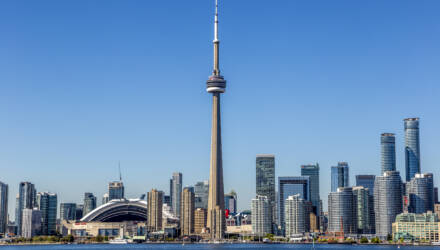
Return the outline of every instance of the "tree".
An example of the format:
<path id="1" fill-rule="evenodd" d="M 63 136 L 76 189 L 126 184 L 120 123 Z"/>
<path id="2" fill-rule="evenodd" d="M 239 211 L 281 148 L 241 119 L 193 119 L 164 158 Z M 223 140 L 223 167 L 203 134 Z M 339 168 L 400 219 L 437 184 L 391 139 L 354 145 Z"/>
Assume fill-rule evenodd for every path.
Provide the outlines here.
<path id="1" fill-rule="evenodd" d="M 371 243 L 377 244 L 381 243 L 380 239 L 378 237 L 374 237 L 371 241 Z"/>
<path id="2" fill-rule="evenodd" d="M 364 244 L 369 243 L 368 239 L 366 237 L 362 237 L 360 240 L 360 243 Z"/>

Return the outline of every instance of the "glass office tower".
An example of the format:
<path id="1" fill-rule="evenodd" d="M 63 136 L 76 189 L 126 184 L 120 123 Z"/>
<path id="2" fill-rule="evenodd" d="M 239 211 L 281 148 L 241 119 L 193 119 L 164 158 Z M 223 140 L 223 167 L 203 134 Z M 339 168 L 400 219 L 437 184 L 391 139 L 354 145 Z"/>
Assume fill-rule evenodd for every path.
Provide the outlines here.
<path id="1" fill-rule="evenodd" d="M 420 173 L 421 169 L 420 168 L 420 151 L 419 128 L 419 118 L 408 118 L 404 120 L 405 138 L 405 159 L 406 181 L 408 182 L 414 177 L 416 173 Z"/>
<path id="2" fill-rule="evenodd" d="M 418 214 L 425 213 L 429 211 L 434 211 L 434 190 L 433 173 L 427 173 L 425 174 L 416 174 L 406 186 L 409 200 L 408 212 Z"/>
<path id="3" fill-rule="evenodd" d="M 276 223 L 276 208 L 275 177 L 275 156 L 270 154 L 260 154 L 256 156 L 256 196 L 266 196 L 269 201 L 271 209 L 272 217 L 272 223 Z"/>
<path id="4" fill-rule="evenodd" d="M 332 166 L 331 169 L 331 192 L 336 192 L 338 187 L 348 187 L 349 185 L 349 167 L 347 162 L 339 162 L 337 166 Z"/>

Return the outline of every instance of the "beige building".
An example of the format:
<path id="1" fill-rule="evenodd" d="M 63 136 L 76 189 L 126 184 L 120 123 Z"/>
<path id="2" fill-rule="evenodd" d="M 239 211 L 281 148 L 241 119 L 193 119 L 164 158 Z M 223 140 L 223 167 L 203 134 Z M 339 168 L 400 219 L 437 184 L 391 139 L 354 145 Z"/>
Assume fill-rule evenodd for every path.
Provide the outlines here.
<path id="1" fill-rule="evenodd" d="M 185 187 L 182 192 L 181 195 L 181 202 L 180 217 L 181 235 L 192 235 L 194 232 L 194 204 L 195 197 L 194 192 L 192 187 Z"/>
<path id="2" fill-rule="evenodd" d="M 438 216 L 440 219 L 440 204 L 434 204 L 434 211 Z"/>
<path id="3" fill-rule="evenodd" d="M 149 231 L 158 231 L 162 230 L 162 218 L 163 196 L 163 192 L 155 189 L 152 189 L 147 195 L 147 227 Z"/>
<path id="4" fill-rule="evenodd" d="M 400 214 L 396 216 L 396 221 L 392 224 L 393 238 L 397 240 L 401 239 L 415 241 L 425 241 L 438 242 L 440 241 L 439 234 L 440 223 L 437 214 L 430 212 L 422 214 L 406 213 Z"/>
<path id="5" fill-rule="evenodd" d="M 194 233 L 199 234 L 201 234 L 206 226 L 206 222 L 207 218 L 206 209 L 202 208 L 197 208 L 194 213 Z"/>
<path id="6" fill-rule="evenodd" d="M 61 231 L 62 235 L 72 235 L 75 237 L 87 237 L 106 236 L 111 238 L 114 237 L 119 237 L 121 234 L 127 237 L 131 237 L 136 236 L 138 232 L 143 230 L 137 230 L 140 228 L 145 228 L 145 222 L 79 222 L 62 220 L 61 224 Z"/>

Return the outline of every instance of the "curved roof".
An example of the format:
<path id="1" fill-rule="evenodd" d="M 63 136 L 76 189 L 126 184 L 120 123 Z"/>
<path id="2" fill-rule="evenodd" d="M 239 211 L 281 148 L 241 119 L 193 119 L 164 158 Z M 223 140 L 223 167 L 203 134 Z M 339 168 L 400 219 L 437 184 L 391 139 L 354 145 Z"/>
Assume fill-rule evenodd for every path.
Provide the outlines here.
<path id="1" fill-rule="evenodd" d="M 119 199 L 115 200 L 112 200 L 105 204 L 98 207 L 87 214 L 80 220 L 83 222 L 89 222 L 93 221 L 106 222 L 112 222 L 135 221 L 147 221 L 147 203 L 145 200 L 135 199 Z"/>

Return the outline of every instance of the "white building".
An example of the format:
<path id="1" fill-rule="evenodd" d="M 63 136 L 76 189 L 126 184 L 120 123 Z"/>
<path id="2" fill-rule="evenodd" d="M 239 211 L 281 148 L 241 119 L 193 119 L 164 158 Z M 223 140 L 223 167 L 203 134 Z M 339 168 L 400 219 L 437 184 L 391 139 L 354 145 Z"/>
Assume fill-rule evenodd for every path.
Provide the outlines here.
<path id="1" fill-rule="evenodd" d="M 251 206 L 252 228 L 253 234 L 260 236 L 264 236 L 267 234 L 272 232 L 272 227 L 271 208 L 269 200 L 266 196 L 257 196 L 256 198 L 252 199 Z"/>
<path id="2" fill-rule="evenodd" d="M 22 210 L 22 236 L 25 238 L 31 238 L 35 236 L 40 234 L 41 230 L 42 222 L 42 214 L 40 210 L 34 209 L 28 209 L 26 208 Z"/>
<path id="3" fill-rule="evenodd" d="M 304 201 L 299 194 L 295 194 L 297 195 L 290 196 L 286 199 L 285 204 L 285 223 L 286 237 L 290 237 L 305 233 L 306 229 L 305 222 L 305 205 Z"/>

